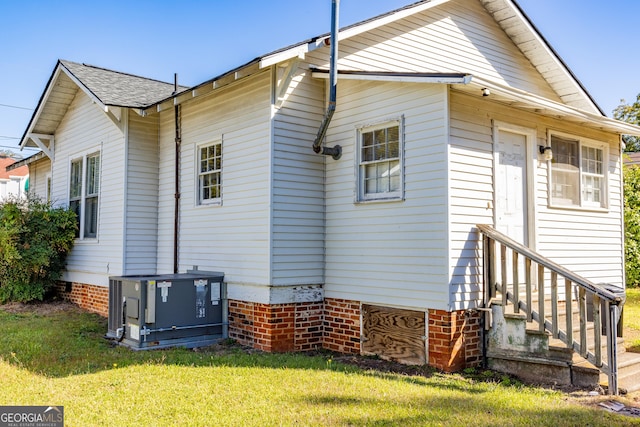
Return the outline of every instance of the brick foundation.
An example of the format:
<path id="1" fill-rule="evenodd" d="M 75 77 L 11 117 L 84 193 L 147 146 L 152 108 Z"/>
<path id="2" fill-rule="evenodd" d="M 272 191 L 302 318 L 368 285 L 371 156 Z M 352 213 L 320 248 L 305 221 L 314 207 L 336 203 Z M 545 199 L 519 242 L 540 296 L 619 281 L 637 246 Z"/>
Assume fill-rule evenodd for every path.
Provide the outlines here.
<path id="1" fill-rule="evenodd" d="M 56 286 L 56 292 L 57 296 L 64 300 L 69 301 L 88 311 L 99 314 L 104 317 L 108 317 L 109 293 L 109 288 L 93 285 L 84 284 L 72 282 L 58 282 Z"/>
<path id="2" fill-rule="evenodd" d="M 361 326 L 360 303 L 356 301 L 326 298 L 324 302 L 324 326 L 322 346 L 327 349 L 343 353 L 352 353 L 359 354 L 361 350 L 361 344 L 360 340 L 361 332 Z"/>
<path id="3" fill-rule="evenodd" d="M 322 302 L 310 302 L 270 305 L 266 304 L 229 300 L 229 337 L 235 339 L 241 343 L 264 351 L 273 352 L 304 351 L 320 348 L 322 339 Z"/>
<path id="4" fill-rule="evenodd" d="M 305 302 L 273 305 L 229 300 L 229 337 L 243 344 L 268 352 L 306 351 L 322 348 L 342 353 L 357 354 L 361 353 L 361 305 L 359 301 L 327 298 L 322 302 Z M 466 311 L 449 312 L 440 310 L 428 310 L 428 364 L 440 370 L 450 372 L 481 365 L 482 357 L 481 313 Z M 56 288 L 58 296 L 92 312 L 108 317 L 108 288 L 78 283 L 59 282 Z"/>
<path id="5" fill-rule="evenodd" d="M 449 312 L 440 310 L 429 310 L 428 319 L 428 352 L 429 356 L 428 365 L 447 372 L 455 372 L 471 366 L 478 366 L 482 360 L 482 348 L 480 322 L 480 314 L 464 311 Z"/>

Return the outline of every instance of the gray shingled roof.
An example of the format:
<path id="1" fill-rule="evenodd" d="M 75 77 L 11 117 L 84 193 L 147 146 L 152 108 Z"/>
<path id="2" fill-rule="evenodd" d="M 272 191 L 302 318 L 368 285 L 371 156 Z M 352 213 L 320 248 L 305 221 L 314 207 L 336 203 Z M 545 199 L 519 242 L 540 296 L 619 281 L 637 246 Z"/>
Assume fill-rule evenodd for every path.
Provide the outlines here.
<path id="1" fill-rule="evenodd" d="M 113 106 L 139 108 L 146 107 L 171 96 L 175 89 L 173 84 L 89 65 L 63 60 L 59 62 L 105 105 Z M 179 86 L 178 93 L 188 87 Z"/>

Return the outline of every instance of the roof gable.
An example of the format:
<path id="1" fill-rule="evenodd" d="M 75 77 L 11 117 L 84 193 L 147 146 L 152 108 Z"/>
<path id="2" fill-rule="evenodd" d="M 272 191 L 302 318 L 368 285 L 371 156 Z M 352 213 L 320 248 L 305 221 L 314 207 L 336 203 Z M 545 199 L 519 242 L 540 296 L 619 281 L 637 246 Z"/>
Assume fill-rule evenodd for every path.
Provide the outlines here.
<path id="1" fill-rule="evenodd" d="M 139 108 L 149 105 L 171 96 L 175 92 L 173 84 L 84 64 L 63 60 L 59 60 L 55 67 L 21 140 L 20 146 L 26 146 L 30 141 L 30 135 L 53 135 L 78 91 L 81 90 L 106 112 L 112 107 Z M 187 89 L 179 86 L 178 90 Z"/>
<path id="2" fill-rule="evenodd" d="M 344 40 L 340 44 L 339 70 L 425 73 L 463 73 L 508 86 L 534 93 L 557 102 L 563 101 L 478 1 L 452 0 L 441 5 L 417 13 L 403 19 L 388 23 Z M 309 53 L 307 61 L 328 67 L 326 49 Z"/>
<path id="3" fill-rule="evenodd" d="M 545 84 L 555 92 L 558 101 L 572 107 L 581 109 L 593 114 L 605 115 L 566 65 L 545 40 L 514 0 L 477 0 L 476 4 L 480 4 L 490 15 L 523 55 L 545 80 Z M 461 2 L 454 0 L 423 0 L 402 8 L 350 26 L 340 29 L 339 34 L 342 49 L 346 41 L 357 36 L 396 22 L 402 19 L 409 19 L 418 14 L 428 11 L 435 10 L 448 3 L 456 7 L 472 8 L 474 4 L 468 0 Z M 262 67 L 267 66 L 296 57 L 304 56 L 323 46 L 329 36 L 326 34 L 266 55 L 259 60 Z M 454 72 L 468 72 L 469 70 L 458 69 Z M 439 72 L 448 70 L 434 70 Z"/>

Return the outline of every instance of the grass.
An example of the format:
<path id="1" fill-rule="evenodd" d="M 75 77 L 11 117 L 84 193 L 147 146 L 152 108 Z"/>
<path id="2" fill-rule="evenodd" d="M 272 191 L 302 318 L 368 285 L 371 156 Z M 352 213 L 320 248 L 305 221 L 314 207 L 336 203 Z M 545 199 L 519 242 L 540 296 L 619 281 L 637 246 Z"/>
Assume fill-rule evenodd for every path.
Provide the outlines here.
<path id="1" fill-rule="evenodd" d="M 624 314 L 623 321 L 624 328 L 623 335 L 625 339 L 625 346 L 628 351 L 636 352 L 640 352 L 640 288 L 626 288 L 626 300 L 623 311 Z"/>
<path id="2" fill-rule="evenodd" d="M 640 425 L 640 419 L 629 418 L 576 403 L 562 392 L 526 386 L 490 372 L 468 370 L 466 374 L 450 375 L 425 370 L 423 374 L 413 376 L 363 369 L 336 361 L 329 353 L 319 355 L 250 353 L 233 344 L 197 351 L 178 349 L 136 352 L 112 345 L 102 337 L 106 331 L 106 321 L 100 317 L 77 310 L 39 314 L 31 312 L 11 313 L 0 309 L 0 405 L 61 405 L 65 407 L 65 425 L 70 426 L 293 426 L 440 426 L 495 426 L 581 426 Z"/>

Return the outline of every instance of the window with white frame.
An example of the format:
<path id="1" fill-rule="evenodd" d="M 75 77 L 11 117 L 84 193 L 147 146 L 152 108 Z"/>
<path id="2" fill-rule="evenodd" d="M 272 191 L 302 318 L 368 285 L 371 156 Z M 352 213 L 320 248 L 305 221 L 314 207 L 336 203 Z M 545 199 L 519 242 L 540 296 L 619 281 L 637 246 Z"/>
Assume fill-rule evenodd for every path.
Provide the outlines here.
<path id="1" fill-rule="evenodd" d="M 402 137 L 402 123 L 400 119 L 385 123 L 359 129 L 358 134 L 358 201 L 381 200 L 402 199 L 403 169 L 402 148 L 403 144 Z"/>
<path id="2" fill-rule="evenodd" d="M 78 223 L 78 228 L 76 232 L 76 238 L 97 238 L 99 198 L 100 162 L 100 153 L 92 153 L 92 154 L 77 158 L 72 160 L 70 166 L 70 180 L 69 203 L 70 208 L 75 212 Z"/>
<path id="3" fill-rule="evenodd" d="M 550 196 L 551 205 L 558 206 L 592 208 L 607 208 L 607 202 L 608 198 L 606 168 L 607 147 L 603 144 L 565 135 L 550 134 L 550 145 L 552 149 Z"/>
<path id="4" fill-rule="evenodd" d="M 219 203 L 221 199 L 222 183 L 222 141 L 219 140 L 211 144 L 200 146 L 198 149 L 198 203 L 199 205 Z"/>

